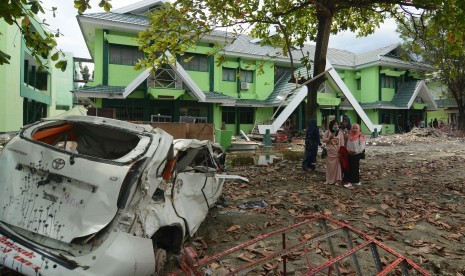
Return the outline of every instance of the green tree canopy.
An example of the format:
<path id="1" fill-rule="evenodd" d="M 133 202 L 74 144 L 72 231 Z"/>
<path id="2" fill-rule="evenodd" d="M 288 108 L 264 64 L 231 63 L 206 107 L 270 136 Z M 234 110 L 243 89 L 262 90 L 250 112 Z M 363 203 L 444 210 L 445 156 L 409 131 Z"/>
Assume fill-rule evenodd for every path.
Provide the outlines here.
<path id="1" fill-rule="evenodd" d="M 450 0 L 445 3 L 434 13 L 425 11 L 422 17 L 418 18 L 403 18 L 400 22 L 398 30 L 404 41 L 404 48 L 409 49 L 411 53 L 421 61 L 431 64 L 438 70 L 431 75 L 433 81 L 438 81 L 446 85 L 447 88 L 446 95 L 449 99 L 453 99 L 457 104 L 459 115 L 459 129 L 465 130 L 465 39 L 465 2 L 461 0 Z"/>
<path id="2" fill-rule="evenodd" d="M 31 52 L 32 57 L 37 61 L 40 67 L 47 66 L 47 60 L 50 54 L 56 50 L 57 43 L 55 38 L 61 35 L 59 30 L 53 31 L 49 30 L 49 26 L 45 20 L 39 21 L 40 14 L 44 14 L 46 11 L 43 6 L 41 1 L 19 0 L 4 0 L 0 2 L 0 18 L 10 25 L 16 25 L 25 41 L 26 46 Z M 64 71 L 68 63 L 64 60 L 60 60 L 60 55 L 64 55 L 61 51 L 57 51 L 51 56 L 51 60 L 56 62 L 54 66 Z M 90 4 L 90 0 L 74 0 L 74 6 L 78 12 L 82 13 L 91 8 Z M 10 55 L 0 50 L 0 65 L 5 64 L 9 64 Z M 105 11 L 109 11 L 111 8 L 110 0 L 99 0 L 99 6 L 104 8 Z M 49 11 L 55 15 L 56 7 L 52 7 Z M 35 28 L 34 25 L 38 25 L 44 32 Z M 0 40 L 2 38 L 0 32 Z"/>
<path id="3" fill-rule="evenodd" d="M 164 63 L 173 63 L 175 55 L 183 55 L 186 50 L 194 46 L 201 37 L 220 27 L 227 27 L 237 34 L 247 32 L 251 35 L 262 39 L 262 45 L 270 45 L 282 48 L 282 54 L 290 57 L 292 62 L 292 47 L 302 48 L 304 44 L 310 41 L 316 42 L 316 48 L 313 57 L 308 53 L 303 53 L 300 62 L 309 68 L 312 59 L 314 76 L 318 75 L 325 70 L 328 45 L 330 34 L 336 34 L 340 31 L 347 30 L 354 31 L 360 36 L 371 34 L 390 15 L 400 16 L 409 12 L 409 8 L 416 7 L 427 10 L 435 9 L 440 0 L 296 0 L 228 0 L 224 1 L 210 0 L 178 0 L 172 4 L 167 3 L 167 8 L 154 11 L 150 22 L 151 28 L 139 34 L 141 48 L 147 56 L 138 66 L 142 67 L 159 66 Z M 317 105 L 317 90 L 325 78 L 321 77 L 308 84 L 309 92 L 307 99 L 307 118 L 316 117 Z M 174 56 L 166 55 L 166 49 Z M 303 78 L 307 80 L 312 77 L 308 75 Z"/>

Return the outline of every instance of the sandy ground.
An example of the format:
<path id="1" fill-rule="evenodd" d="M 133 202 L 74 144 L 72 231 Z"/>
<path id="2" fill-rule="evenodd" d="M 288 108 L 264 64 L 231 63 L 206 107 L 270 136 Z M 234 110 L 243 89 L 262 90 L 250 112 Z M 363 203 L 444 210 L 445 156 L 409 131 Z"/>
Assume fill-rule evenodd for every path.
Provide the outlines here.
<path id="1" fill-rule="evenodd" d="M 195 237 L 190 243 L 201 257 L 210 256 L 239 244 L 257 236 L 294 223 L 303 215 L 322 214 L 346 223 L 386 244 L 394 250 L 410 259 L 432 275 L 465 275 L 465 143 L 461 138 L 447 136 L 435 131 L 418 131 L 408 134 L 387 136 L 369 140 L 366 159 L 361 162 L 362 185 L 352 189 L 331 185 L 324 185 L 325 177 L 324 161 L 319 158 L 317 171 L 313 172 L 302 172 L 299 161 L 277 160 L 267 165 L 238 166 L 230 168 L 229 173 L 241 175 L 250 178 L 250 183 L 243 184 L 229 183 L 224 190 L 225 205 L 213 208 Z M 231 267 L 233 262 L 252 262 L 258 260 L 258 255 L 248 255 L 234 254 L 224 261 L 218 263 L 213 267 Z M 289 275 L 299 275 L 305 272 L 306 264 L 296 260 L 287 264 Z M 243 210 L 237 207 L 242 203 L 262 200 L 267 203 L 268 207 Z M 375 264 L 370 253 L 359 257 L 361 267 Z M 356 275 L 348 260 L 340 265 L 344 275 Z M 322 245 L 312 244 L 309 250 L 324 258 L 325 251 Z M 260 275 L 270 274 L 263 266 L 254 272 Z M 294 146 L 290 150 L 299 151 L 299 146 Z M 374 271 L 363 275 L 374 275 Z M 309 232 L 301 236 L 313 235 Z M 272 261 L 267 267 L 274 266 Z"/>
<path id="2" fill-rule="evenodd" d="M 235 166 L 229 168 L 228 173 L 241 175 L 250 179 L 249 183 L 228 183 L 224 189 L 224 199 L 218 206 L 213 208 L 195 236 L 187 244 L 195 249 L 200 258 L 212 255 L 268 232 L 290 225 L 307 215 L 322 214 L 346 223 L 386 244 L 394 250 L 412 260 L 432 275 L 465 275 L 465 143 L 463 139 L 444 135 L 438 132 L 419 131 L 407 134 L 386 136 L 369 140 L 366 159 L 362 160 L 361 169 L 362 185 L 351 189 L 333 185 L 324 185 L 325 176 L 324 161 L 319 158 L 317 171 L 313 172 L 302 172 L 299 159 L 303 154 L 303 146 L 285 146 L 286 150 L 295 153 L 296 159 L 282 158 L 273 159 L 272 164 Z M 252 262 L 259 257 L 249 249 L 249 254 L 233 255 L 214 265 L 219 271 L 236 263 L 242 264 Z M 308 265 L 300 258 L 289 258 L 287 265 L 288 275 L 302 275 Z M 307 250 L 317 256 L 310 260 L 315 263 L 324 259 L 329 253 L 322 243 L 312 243 Z M 283 261 L 278 258 L 248 275 L 276 275 L 276 265 Z M 268 204 L 265 208 L 241 209 L 239 205 L 248 202 L 262 200 Z M 340 264 L 340 270 L 342 275 L 356 275 L 348 259 Z M 299 230 L 300 239 L 308 239 L 314 236 L 315 225 L 309 225 L 306 230 Z M 358 257 L 362 267 L 373 265 L 373 260 L 368 251 Z M 179 268 L 174 263 L 177 256 L 170 256 L 170 263 L 164 272 L 168 273 Z M 393 261 L 389 256 L 382 256 L 383 261 Z M 5 269 L 0 268 L 0 275 L 6 275 Z M 336 244 L 337 249 L 345 247 L 342 243 Z M 268 243 L 261 246 L 269 249 L 272 245 Z M 376 273 L 368 272 L 363 275 L 372 275 Z M 306 251 L 299 254 L 305 255 Z"/>

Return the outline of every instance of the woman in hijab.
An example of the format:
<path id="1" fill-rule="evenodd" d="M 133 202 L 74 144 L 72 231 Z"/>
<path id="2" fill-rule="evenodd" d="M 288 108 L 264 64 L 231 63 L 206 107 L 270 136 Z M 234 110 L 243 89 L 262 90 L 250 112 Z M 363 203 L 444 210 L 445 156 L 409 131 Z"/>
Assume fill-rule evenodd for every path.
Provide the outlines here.
<path id="1" fill-rule="evenodd" d="M 352 126 L 350 122 L 350 117 L 349 119 L 348 115 L 343 115 L 342 118 L 342 120 L 340 124 L 340 129 L 344 130 L 345 131 L 350 131 Z"/>
<path id="2" fill-rule="evenodd" d="M 350 122 L 350 118 L 346 114 L 342 116 L 342 120 L 339 127 L 343 132 L 344 137 L 345 141 L 346 144 L 349 136 L 349 133 L 351 129 L 352 126 Z"/>
<path id="3" fill-rule="evenodd" d="M 361 185 L 359 172 L 360 164 L 360 157 L 362 152 L 365 148 L 365 139 L 364 135 L 360 131 L 360 127 L 358 124 L 354 124 L 351 128 L 348 141 L 346 146 L 349 153 L 348 160 L 349 166 L 349 170 L 346 174 L 345 172 L 343 181 L 344 183 L 344 187 L 348 188 L 352 187 L 352 184 L 357 185 Z"/>
<path id="4" fill-rule="evenodd" d="M 308 125 L 306 130 L 305 147 L 305 157 L 302 163 L 303 170 L 311 169 L 312 171 L 316 169 L 316 158 L 318 150 L 318 146 L 321 145 L 319 133 L 319 130 L 317 126 L 317 122 L 315 118 L 312 118 Z"/>
<path id="5" fill-rule="evenodd" d="M 327 152 L 326 163 L 326 180 L 325 184 L 339 184 L 342 179 L 342 174 L 340 162 L 339 157 L 339 150 L 341 146 L 344 146 L 344 139 L 342 131 L 339 131 L 339 126 L 337 120 L 332 120 L 329 124 L 329 129 L 325 133 L 323 137 L 323 141 L 326 145 Z"/>

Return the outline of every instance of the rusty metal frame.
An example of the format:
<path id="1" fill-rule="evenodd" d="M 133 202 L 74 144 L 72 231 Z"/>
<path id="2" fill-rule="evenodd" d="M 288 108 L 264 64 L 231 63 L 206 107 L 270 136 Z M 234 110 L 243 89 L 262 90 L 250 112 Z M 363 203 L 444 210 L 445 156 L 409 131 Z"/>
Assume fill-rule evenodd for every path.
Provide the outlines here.
<path id="1" fill-rule="evenodd" d="M 349 225 L 326 216 L 320 214 L 304 217 L 301 221 L 291 225 L 262 235 L 210 257 L 199 260 L 197 260 L 197 255 L 191 247 L 185 247 L 179 258 L 179 263 L 182 269 L 175 272 L 169 275 L 175 276 L 180 275 L 192 275 L 201 276 L 206 275 L 205 269 L 211 264 L 230 254 L 238 251 L 265 239 L 281 233 L 282 239 L 281 241 L 282 249 L 240 267 L 232 269 L 224 275 L 244 275 L 248 272 L 260 267 L 268 261 L 281 257 L 282 259 L 282 268 L 281 275 L 286 275 L 286 266 L 288 254 L 301 248 L 305 253 L 308 271 L 303 275 L 314 275 L 327 271 L 327 275 L 331 275 L 333 271 L 337 275 L 341 275 L 339 264 L 344 258 L 350 257 L 351 265 L 355 271 L 355 275 L 365 275 L 362 270 L 356 253 L 363 249 L 369 249 L 373 258 L 374 266 L 377 271 L 377 276 L 386 275 L 398 268 L 403 275 L 409 275 L 409 269 L 417 271 L 417 275 L 431 275 L 411 260 L 393 250 L 393 249 L 372 237 Z M 288 246 L 286 240 L 286 233 L 288 231 L 315 221 L 322 227 L 323 234 L 310 239 L 297 242 Z M 331 256 L 327 261 L 322 264 L 312 267 L 308 256 L 307 246 L 320 241 L 326 241 L 330 252 Z M 333 243 L 332 238 L 341 233 L 345 240 L 348 250 L 336 256 Z M 383 267 L 379 253 L 378 248 L 382 249 L 388 254 L 395 257 L 395 260 L 387 264 Z M 354 247 L 350 234 L 354 234 L 363 241 Z M 328 224 L 333 225 L 335 229 L 330 230 Z M 278 236 L 275 240 L 279 240 Z"/>

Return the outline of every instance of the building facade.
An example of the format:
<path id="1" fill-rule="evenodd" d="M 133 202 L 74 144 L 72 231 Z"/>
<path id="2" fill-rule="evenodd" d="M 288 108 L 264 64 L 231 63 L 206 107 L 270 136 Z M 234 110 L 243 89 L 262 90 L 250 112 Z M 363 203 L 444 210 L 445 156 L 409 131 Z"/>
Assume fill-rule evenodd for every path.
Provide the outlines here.
<path id="1" fill-rule="evenodd" d="M 162 3 L 159 1 L 145 1 L 108 13 L 83 14 L 77 17 L 79 24 L 95 65 L 94 80 L 85 87 L 74 91 L 77 97 L 91 99 L 96 107 L 118 119 L 148 122 L 187 122 L 192 121 L 214 123 L 215 128 L 229 130 L 236 134 L 252 132 L 256 125 L 275 119 L 296 97 L 294 92 L 295 84 L 289 83 L 292 72 L 289 58 L 279 55 L 279 49 L 260 45 L 260 40 L 243 35 L 236 37 L 224 32 L 216 31 L 202 38 L 195 49 L 190 49 L 185 56 L 177 57 L 178 65 L 164 67 L 152 73 L 134 70 L 134 64 L 144 55 L 138 48 L 135 38 L 139 32 L 148 27 L 149 20 L 145 15 L 147 11 Z M 327 59 L 343 81 L 343 86 L 348 89 L 361 108 L 357 108 L 347 98 L 340 86 L 327 82 L 322 86 L 318 95 L 319 109 L 317 113 L 319 125 L 326 127 L 330 120 L 347 113 L 353 122 L 362 123 L 362 131 L 370 131 L 361 119 L 361 111 L 375 124 L 382 125 L 381 132 L 390 133 L 402 131 L 405 124 L 425 120 L 426 110 L 436 110 L 437 106 L 423 80 L 417 79 L 411 74 L 411 70 L 431 70 L 430 66 L 401 59 L 401 47 L 395 44 L 361 54 L 335 49 L 329 49 Z M 305 102 L 301 101 L 282 126 L 295 131 L 305 129 Z M 315 47 L 307 44 L 303 50 L 294 50 L 295 66 L 300 66 L 300 53 L 309 52 L 311 56 Z M 215 43 L 225 43 L 221 54 L 211 55 Z M 313 73 L 298 67 L 293 73 L 298 77 Z"/>
<path id="2" fill-rule="evenodd" d="M 42 118 L 54 116 L 66 110 L 72 108 L 73 96 L 70 92 L 73 88 L 73 81 L 72 54 L 66 52 L 65 57 L 69 65 L 65 73 L 55 67 L 49 58 L 49 68 L 41 71 L 39 69 L 39 65 L 31 55 L 31 51 L 27 48 L 23 39 L 18 29 L 15 25 L 10 25 L 0 19 L 0 49 L 4 52 L 11 56 L 10 60 L 10 64 L 4 64 L 0 66 L 0 133 L 11 132 L 17 131 L 24 125 L 32 123 Z M 33 27 L 37 32 L 42 33 L 43 31 L 40 25 L 36 21 L 30 20 Z M 43 64 L 47 61 L 43 59 Z"/>

